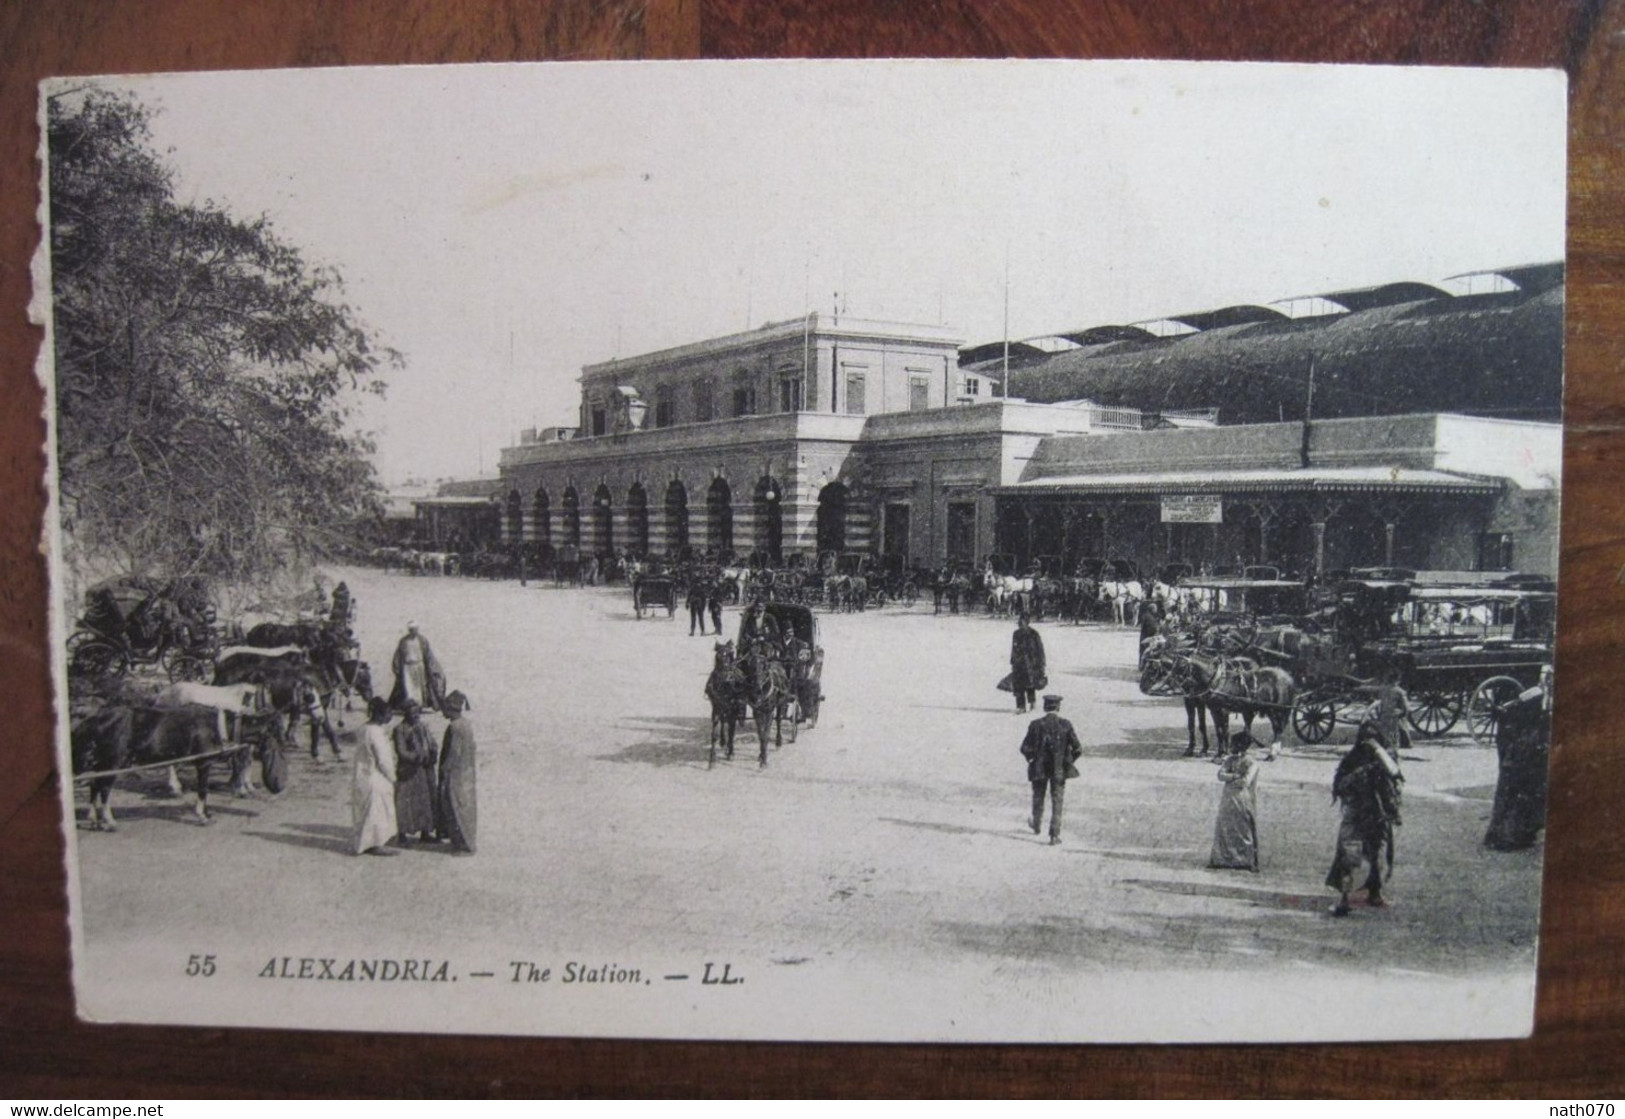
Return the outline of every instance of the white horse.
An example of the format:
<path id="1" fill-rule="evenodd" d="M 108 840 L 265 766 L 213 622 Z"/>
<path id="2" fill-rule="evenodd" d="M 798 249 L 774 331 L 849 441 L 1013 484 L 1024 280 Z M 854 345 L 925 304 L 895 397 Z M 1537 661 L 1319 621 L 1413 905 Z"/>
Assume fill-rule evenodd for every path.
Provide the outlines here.
<path id="1" fill-rule="evenodd" d="M 1100 586 L 1100 601 L 1109 607 L 1114 623 L 1120 626 L 1131 626 L 1137 624 L 1137 619 L 1139 604 L 1145 597 L 1144 585 L 1135 579 L 1131 581 L 1103 581 Z"/>

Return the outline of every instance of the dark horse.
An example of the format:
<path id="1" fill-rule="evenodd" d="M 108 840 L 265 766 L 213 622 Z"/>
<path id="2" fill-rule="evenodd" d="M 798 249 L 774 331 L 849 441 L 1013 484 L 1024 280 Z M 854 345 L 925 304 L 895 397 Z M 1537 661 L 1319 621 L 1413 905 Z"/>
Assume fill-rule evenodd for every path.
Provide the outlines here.
<path id="1" fill-rule="evenodd" d="M 1273 759 L 1280 751 L 1283 732 L 1291 712 L 1296 692 L 1295 681 L 1285 670 L 1271 666 L 1260 666 L 1251 660 L 1193 651 L 1183 657 L 1178 677 L 1187 710 L 1189 739 L 1186 756 L 1195 755 L 1196 727 L 1203 707 L 1211 717 L 1220 745 L 1229 742 L 1228 719 L 1233 712 L 1242 718 L 1244 731 L 1250 735 L 1253 719 L 1260 714 L 1267 718 L 1273 731 L 1268 756 Z M 1202 733 L 1204 757 L 1210 750 L 1204 725 Z"/>
<path id="2" fill-rule="evenodd" d="M 117 828 L 109 798 L 120 770 L 163 766 L 185 760 L 195 766 L 197 779 L 196 822 L 209 824 L 207 797 L 212 765 L 245 749 L 254 749 L 261 763 L 263 785 L 274 794 L 286 787 L 286 763 L 279 720 L 272 716 L 230 716 L 215 708 L 195 705 L 159 709 L 114 701 L 74 721 L 71 731 L 72 759 L 75 774 L 89 776 L 91 828 L 113 832 Z"/>
<path id="3" fill-rule="evenodd" d="M 775 748 L 782 746 L 782 725 L 787 716 L 792 694 L 788 677 L 782 665 L 770 655 L 765 642 L 755 642 L 746 656 L 749 701 L 756 725 L 760 747 L 759 766 L 767 766 L 767 743 L 769 722 L 772 726 Z"/>
<path id="4" fill-rule="evenodd" d="M 738 722 L 746 716 L 746 702 L 751 692 L 748 683 L 736 660 L 733 642 L 723 642 L 715 646 L 714 666 L 705 686 L 705 693 L 711 704 L 711 729 L 708 768 L 714 767 L 719 743 L 724 747 L 726 760 L 733 758 L 735 733 Z"/>

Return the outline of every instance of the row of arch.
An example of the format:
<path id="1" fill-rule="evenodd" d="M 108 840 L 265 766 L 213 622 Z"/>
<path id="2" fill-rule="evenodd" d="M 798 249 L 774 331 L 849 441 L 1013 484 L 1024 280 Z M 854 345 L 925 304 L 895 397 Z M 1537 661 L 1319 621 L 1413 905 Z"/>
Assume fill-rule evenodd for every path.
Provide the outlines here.
<path id="1" fill-rule="evenodd" d="M 583 524 L 591 527 L 594 546 L 601 551 L 625 550 L 642 556 L 659 552 L 677 556 L 690 547 L 691 512 L 687 486 L 674 478 L 661 496 L 664 515 L 663 540 L 651 534 L 650 496 L 642 482 L 633 483 L 625 493 L 622 524 L 617 527 L 615 494 L 606 483 L 597 486 L 584 512 L 581 494 L 574 485 L 565 487 L 560 499 L 556 523 L 550 493 L 540 486 L 531 497 L 531 540 L 557 546 L 583 546 Z M 783 486 L 775 479 L 765 475 L 755 484 L 749 509 L 755 529 L 754 548 L 777 560 L 784 548 Z M 707 488 L 703 510 L 706 546 L 717 553 L 734 551 L 735 510 L 732 486 L 719 476 Z M 821 488 L 817 508 L 817 545 L 819 552 L 846 550 L 848 488 L 836 481 Z M 524 499 L 517 489 L 510 491 L 505 503 L 504 536 L 511 544 L 525 538 Z"/>

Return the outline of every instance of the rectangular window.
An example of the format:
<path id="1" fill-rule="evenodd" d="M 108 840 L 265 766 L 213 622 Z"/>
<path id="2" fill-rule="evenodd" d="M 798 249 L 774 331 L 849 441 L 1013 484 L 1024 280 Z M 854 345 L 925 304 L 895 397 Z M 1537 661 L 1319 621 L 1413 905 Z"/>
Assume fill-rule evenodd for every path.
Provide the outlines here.
<path id="1" fill-rule="evenodd" d="M 866 414 L 865 394 L 866 382 L 865 374 L 861 372 L 853 372 L 849 371 L 846 375 L 846 406 L 845 410 L 847 414 Z"/>
<path id="2" fill-rule="evenodd" d="M 603 436 L 606 431 L 606 410 L 602 404 L 595 402 L 591 408 L 591 424 L 590 433 L 594 436 Z"/>
<path id="3" fill-rule="evenodd" d="M 965 378 L 963 395 L 968 396 L 978 396 L 980 391 L 980 379 L 974 376 L 970 376 Z"/>
<path id="4" fill-rule="evenodd" d="M 930 404 L 930 389 L 929 378 L 922 376 L 911 376 L 909 385 L 910 391 L 910 411 L 919 411 L 928 409 Z"/>
<path id="5" fill-rule="evenodd" d="M 693 390 L 694 400 L 694 412 L 696 422 L 704 422 L 714 419 L 714 384 L 709 378 L 695 383 Z"/>
<path id="6" fill-rule="evenodd" d="M 1514 539 L 1512 534 L 1504 533 L 1485 533 L 1480 536 L 1479 545 L 1479 571 L 1509 571 L 1513 569 L 1514 553 Z"/>
<path id="7" fill-rule="evenodd" d="M 784 412 L 797 412 L 801 410 L 803 401 L 802 382 L 799 377 L 783 377 L 779 383 L 779 411 Z"/>
<path id="8" fill-rule="evenodd" d="M 749 416 L 755 414 L 755 390 L 748 385 L 741 384 L 734 387 L 733 392 L 733 416 L 738 417 Z"/>
<path id="9" fill-rule="evenodd" d="M 947 559 L 965 566 L 971 564 L 975 557 L 975 533 L 976 507 L 974 502 L 950 502 L 947 507 Z"/>
<path id="10" fill-rule="evenodd" d="M 667 386 L 659 386 L 656 391 L 655 418 L 655 428 L 662 428 L 671 426 L 674 421 L 673 397 L 671 388 Z"/>

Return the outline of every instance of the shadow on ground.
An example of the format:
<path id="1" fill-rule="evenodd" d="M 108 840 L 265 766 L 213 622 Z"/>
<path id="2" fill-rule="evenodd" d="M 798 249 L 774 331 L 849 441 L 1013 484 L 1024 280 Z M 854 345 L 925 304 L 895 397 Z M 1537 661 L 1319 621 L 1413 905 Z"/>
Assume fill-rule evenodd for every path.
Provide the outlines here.
<path id="1" fill-rule="evenodd" d="M 353 855 L 351 847 L 351 829 L 340 825 L 318 824 L 290 824 L 282 824 L 283 831 L 244 831 L 245 835 L 286 846 L 332 854 L 339 854 L 349 857 Z"/>
<path id="2" fill-rule="evenodd" d="M 632 717 L 621 720 L 618 725 L 624 728 L 647 732 L 648 737 L 612 753 L 595 755 L 595 760 L 621 764 L 635 764 L 660 768 L 690 766 L 705 767 L 708 759 L 711 724 L 709 716 L 675 716 L 671 717 Z M 759 750 L 753 724 L 742 723 L 736 736 L 734 765 L 746 754 L 754 761 Z M 722 762 L 723 750 L 718 746 L 718 762 Z"/>
<path id="3" fill-rule="evenodd" d="M 961 835 L 984 835 L 996 838 L 1026 842 L 1042 842 L 1047 844 L 1047 839 L 1037 839 L 1026 826 L 1019 824 L 1007 829 L 976 827 L 920 820 L 912 820 L 893 817 L 878 817 L 879 822 L 938 834 Z"/>
<path id="4" fill-rule="evenodd" d="M 1137 684 L 1139 680 L 1139 670 L 1132 666 L 1098 666 L 1063 671 L 1062 676 L 1086 679 L 1092 679 Z"/>
<path id="5" fill-rule="evenodd" d="M 1171 722 L 1167 728 L 1129 728 L 1123 731 L 1124 739 L 1085 747 L 1084 758 L 1098 757 L 1122 760 L 1179 762 L 1186 764 L 1207 759 L 1186 757 L 1185 752 L 1188 740 L 1182 721 L 1177 725 Z M 1200 737 L 1196 749 L 1201 750 Z"/>
<path id="6" fill-rule="evenodd" d="M 119 828 L 134 822 L 153 821 L 184 824 L 188 826 L 198 826 L 191 796 L 181 799 L 166 798 L 170 802 L 165 805 L 114 806 L 114 816 Z M 254 810 L 222 804 L 212 797 L 208 810 L 212 818 L 230 817 L 255 818 L 260 814 Z M 76 810 L 76 826 L 83 830 L 89 828 L 88 817 Z"/>

